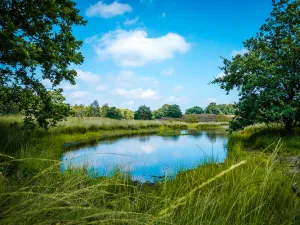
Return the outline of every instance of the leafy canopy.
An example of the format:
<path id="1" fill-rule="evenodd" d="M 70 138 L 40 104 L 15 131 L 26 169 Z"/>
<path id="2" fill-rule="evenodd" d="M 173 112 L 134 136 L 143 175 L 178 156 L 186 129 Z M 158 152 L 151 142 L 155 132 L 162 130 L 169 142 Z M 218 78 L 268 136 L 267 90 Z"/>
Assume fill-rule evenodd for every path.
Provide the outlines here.
<path id="1" fill-rule="evenodd" d="M 250 124 L 259 123 L 283 122 L 287 130 L 291 130 L 300 120 L 300 0 L 281 0 L 277 1 L 273 0 L 273 9 L 265 24 L 261 26 L 260 31 L 253 37 L 244 42 L 245 49 L 248 49 L 248 53 L 242 55 L 238 54 L 230 60 L 223 58 L 224 66 L 220 69 L 224 70 L 225 76 L 220 78 L 216 78 L 212 83 L 219 84 L 221 88 L 226 90 L 227 94 L 234 89 L 238 90 L 240 98 L 237 107 L 235 123 L 237 129 L 241 128 Z"/>
<path id="2" fill-rule="evenodd" d="M 174 104 L 172 105 L 170 105 L 167 110 L 167 117 L 176 118 L 180 118 L 182 117 L 182 113 L 180 107 L 178 105 Z"/>
<path id="3" fill-rule="evenodd" d="M 134 112 L 134 119 L 137 120 L 151 120 L 152 118 L 152 113 L 150 109 L 151 108 L 144 105 L 143 105 L 139 107 L 137 111 Z"/>
<path id="4" fill-rule="evenodd" d="M 70 64 L 81 64 L 83 61 L 83 57 L 79 51 L 82 42 L 75 39 L 72 33 L 72 25 L 85 25 L 85 22 L 75 7 L 75 2 L 70 0 L 37 1 L 35 0 L 2 0 L 0 3 L 0 38 L 1 42 L 0 47 L 0 105 L 15 105 L 26 114 L 25 122 L 32 123 L 35 117 L 40 125 L 45 128 L 49 126 L 54 125 L 60 120 L 67 116 L 70 110 L 70 106 L 63 104 L 62 90 L 56 87 L 63 81 L 67 81 L 75 85 L 76 70 L 69 69 Z M 40 79 L 49 79 L 52 85 L 52 90 L 47 90 Z"/>
<path id="5" fill-rule="evenodd" d="M 99 104 L 97 100 L 95 100 L 91 103 L 90 108 L 90 116 L 95 117 L 100 117 L 100 108 Z"/>
<path id="6" fill-rule="evenodd" d="M 122 119 L 122 115 L 120 109 L 118 109 L 115 107 L 111 107 L 107 110 L 106 115 L 106 117 L 109 118 L 114 119 L 118 119 L 118 120 Z"/>
<path id="7" fill-rule="evenodd" d="M 204 111 L 201 107 L 197 106 L 193 106 L 195 107 L 190 108 L 185 111 L 185 114 L 200 114 L 204 113 Z"/>

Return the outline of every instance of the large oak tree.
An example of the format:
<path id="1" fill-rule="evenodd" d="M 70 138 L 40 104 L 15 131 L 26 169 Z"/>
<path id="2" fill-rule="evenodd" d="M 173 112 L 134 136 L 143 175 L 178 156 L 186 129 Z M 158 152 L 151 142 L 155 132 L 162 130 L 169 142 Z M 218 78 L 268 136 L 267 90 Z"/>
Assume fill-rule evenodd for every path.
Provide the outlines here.
<path id="1" fill-rule="evenodd" d="M 300 120 L 300 0 L 281 0 L 277 1 L 273 0 L 273 9 L 265 24 L 261 26 L 260 31 L 253 37 L 244 42 L 244 46 L 249 51 L 243 55 L 239 54 L 235 56 L 230 60 L 224 58 L 224 66 L 220 69 L 224 70 L 225 76 L 215 79 L 212 83 L 218 84 L 229 93 L 232 89 L 237 89 L 240 97 L 237 107 L 237 113 L 236 121 L 240 128 L 250 124 L 259 123 L 268 123 L 277 122 L 284 123 L 287 130 L 291 130 Z"/>
<path id="2" fill-rule="evenodd" d="M 71 0 L 45 0 L 41 1 L 31 0 L 0 0 L 0 7 L 0 105 L 17 105 L 19 109 L 25 113 L 25 122 L 30 123 L 36 118 L 40 126 L 47 128 L 47 127 L 54 124 L 69 114 L 69 106 L 63 103 L 62 89 L 57 88 L 62 81 L 67 81 L 75 85 L 76 71 L 69 68 L 71 64 L 81 64 L 83 61 L 83 57 L 79 51 L 82 42 L 77 40 L 72 33 L 72 26 L 77 25 L 85 25 L 86 21 L 79 14 L 79 10 L 75 8 L 75 3 Z M 42 82 L 43 78 L 51 81 L 52 86 L 51 90 L 47 89 Z"/>

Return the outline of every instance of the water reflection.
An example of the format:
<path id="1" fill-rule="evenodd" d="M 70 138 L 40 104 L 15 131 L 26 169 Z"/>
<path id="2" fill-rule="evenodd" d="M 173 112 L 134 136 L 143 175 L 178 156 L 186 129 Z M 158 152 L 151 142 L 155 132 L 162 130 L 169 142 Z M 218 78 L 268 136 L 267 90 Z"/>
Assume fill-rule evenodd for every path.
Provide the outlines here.
<path id="1" fill-rule="evenodd" d="M 210 131 L 191 132 L 190 135 L 164 136 L 165 137 L 157 136 L 127 137 L 105 141 L 93 146 L 84 147 L 75 151 L 66 152 L 61 159 L 61 170 L 62 172 L 70 168 L 85 167 L 89 173 L 93 173 L 98 176 L 105 175 L 109 175 L 113 170 L 118 169 L 129 172 L 134 180 L 138 180 L 142 182 L 147 181 L 153 182 L 160 177 L 174 175 L 179 171 L 185 169 L 190 169 L 204 162 L 213 158 L 216 162 L 223 162 L 226 156 L 226 148 L 224 147 L 227 141 L 227 135 L 225 131 L 210 130 Z"/>

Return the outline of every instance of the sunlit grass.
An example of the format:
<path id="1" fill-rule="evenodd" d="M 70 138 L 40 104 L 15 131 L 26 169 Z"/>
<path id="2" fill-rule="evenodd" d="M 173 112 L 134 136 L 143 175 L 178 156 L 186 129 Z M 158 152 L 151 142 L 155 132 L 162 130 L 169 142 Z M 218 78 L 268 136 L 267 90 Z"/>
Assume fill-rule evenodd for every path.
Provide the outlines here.
<path id="1" fill-rule="evenodd" d="M 60 158 L 63 152 L 63 143 L 70 143 L 80 140 L 91 140 L 94 136 L 98 142 L 101 136 L 112 137 L 127 135 L 146 134 L 172 128 L 164 127 L 147 127 L 136 129 L 113 129 L 70 133 L 64 132 L 65 128 L 74 126 L 89 127 L 94 123 L 98 126 L 104 127 L 98 120 L 92 118 L 84 119 L 77 124 L 75 117 L 68 121 L 64 122 L 49 132 L 39 129 L 28 136 L 19 127 L 11 127 L 8 122 L 1 124 L 0 135 L 1 154 L 0 159 L 0 224 L 183 224 L 229 224 L 299 224 L 300 218 L 300 198 L 290 189 L 293 183 L 300 183 L 299 173 L 289 173 L 290 168 L 278 160 L 291 139 L 294 146 L 298 143 L 296 136 L 290 137 L 268 135 L 268 128 L 262 125 L 250 127 L 230 137 L 228 158 L 221 164 L 207 163 L 192 170 L 181 171 L 172 179 L 167 178 L 158 181 L 154 184 L 141 184 L 133 181 L 128 174 L 121 171 L 113 171 L 109 177 L 97 177 L 89 176 L 84 169 L 78 169 L 68 170 L 62 174 L 60 170 Z M 265 141 L 272 137 L 271 142 L 263 142 L 266 147 L 257 152 L 245 151 L 255 148 L 250 145 L 251 141 L 261 137 Z M 115 124 L 119 121 L 107 121 Z M 282 131 L 274 129 L 277 133 Z M 282 141 L 277 143 L 281 137 Z"/>

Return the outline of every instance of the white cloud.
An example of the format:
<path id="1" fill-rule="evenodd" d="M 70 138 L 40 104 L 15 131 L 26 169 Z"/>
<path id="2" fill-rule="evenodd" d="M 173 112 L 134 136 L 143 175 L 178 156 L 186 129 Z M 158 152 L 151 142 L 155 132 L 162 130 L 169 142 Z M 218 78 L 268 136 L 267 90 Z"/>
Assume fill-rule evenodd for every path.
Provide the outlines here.
<path id="1" fill-rule="evenodd" d="M 163 18 L 167 17 L 166 16 L 166 13 L 164 11 L 161 16 Z"/>
<path id="2" fill-rule="evenodd" d="M 135 85 L 139 85 L 142 83 L 149 85 L 154 86 L 158 85 L 160 83 L 158 81 L 151 77 L 141 76 L 136 76 L 135 72 L 134 72 L 130 70 L 124 70 L 122 71 L 121 71 L 119 76 L 118 76 L 116 80 L 116 84 L 119 86 L 126 87 L 131 87 Z"/>
<path id="3" fill-rule="evenodd" d="M 174 103 L 178 104 L 179 102 L 183 102 L 187 100 L 184 96 L 180 97 L 172 96 L 168 96 L 170 97 L 166 97 L 164 100 L 164 102 L 169 103 Z"/>
<path id="4" fill-rule="evenodd" d="M 225 74 L 224 72 L 220 72 L 217 76 L 216 78 L 222 78 L 226 75 Z"/>
<path id="5" fill-rule="evenodd" d="M 119 29 L 105 34 L 102 37 L 99 41 L 99 45 L 95 47 L 96 52 L 101 59 L 110 58 L 117 64 L 123 66 L 135 67 L 144 65 L 151 62 L 160 62 L 168 59 L 173 58 L 176 52 L 185 53 L 190 50 L 190 44 L 186 42 L 184 38 L 178 34 L 172 33 L 168 33 L 167 35 L 155 38 L 149 38 L 147 32 L 142 30 L 135 30 L 127 31 Z"/>
<path id="6" fill-rule="evenodd" d="M 76 69 L 77 75 L 77 77 L 76 78 L 87 83 L 91 83 L 92 84 L 96 82 L 99 82 L 101 79 L 100 75 L 92 73 L 92 72 L 87 71 L 83 71 L 79 69 Z"/>
<path id="7" fill-rule="evenodd" d="M 115 92 L 118 95 L 128 98 L 132 98 L 149 99 L 159 99 L 158 92 L 151 89 L 147 89 L 145 90 L 141 88 L 137 88 L 139 89 L 133 89 L 129 90 L 123 89 L 116 89 Z"/>
<path id="8" fill-rule="evenodd" d="M 100 84 L 96 86 L 96 90 L 99 91 L 105 91 L 109 89 L 104 85 Z"/>
<path id="9" fill-rule="evenodd" d="M 76 99 L 80 99 L 85 98 L 88 94 L 88 92 L 86 91 L 74 91 L 76 92 L 72 92 L 70 96 L 72 97 L 70 98 Z"/>
<path id="10" fill-rule="evenodd" d="M 173 91 L 177 92 L 182 90 L 183 88 L 183 86 L 177 85 L 179 86 L 175 86 L 173 89 Z"/>
<path id="11" fill-rule="evenodd" d="M 101 1 L 100 1 L 94 5 L 91 5 L 86 11 L 86 15 L 90 17 L 94 16 L 98 16 L 108 19 L 106 18 L 111 18 L 116 16 L 123 15 L 128 12 L 130 12 L 132 11 L 132 7 L 131 6 L 127 4 L 123 4 L 116 1 L 110 4 L 106 4 Z"/>
<path id="12" fill-rule="evenodd" d="M 136 24 L 139 19 L 139 17 L 137 17 L 131 20 L 126 19 L 123 23 L 124 25 L 128 26 Z"/>
<path id="13" fill-rule="evenodd" d="M 216 102 L 216 98 L 211 97 L 206 100 L 209 102 Z"/>
<path id="14" fill-rule="evenodd" d="M 238 50 L 236 50 L 232 51 L 231 56 L 233 56 L 233 57 L 239 54 L 241 55 L 245 55 L 243 54 L 248 53 L 248 50 L 243 48 L 244 49 Z"/>
<path id="15" fill-rule="evenodd" d="M 76 90 L 80 88 L 80 85 L 78 84 L 74 85 L 68 84 L 64 84 L 60 87 L 64 90 Z"/>
<path id="16" fill-rule="evenodd" d="M 40 82 L 47 88 L 51 88 L 52 86 L 52 82 L 48 79 L 44 79 Z"/>
<path id="17" fill-rule="evenodd" d="M 89 37 L 84 40 L 85 43 L 89 44 L 93 42 L 97 37 L 97 35 L 96 35 Z"/>
<path id="18" fill-rule="evenodd" d="M 161 71 L 162 76 L 163 75 L 170 76 L 175 72 L 175 69 L 173 68 L 168 68 L 166 69 Z"/>
<path id="19" fill-rule="evenodd" d="M 133 101 L 128 101 L 130 102 L 126 102 L 126 104 L 131 106 L 135 104 L 135 102 Z"/>

